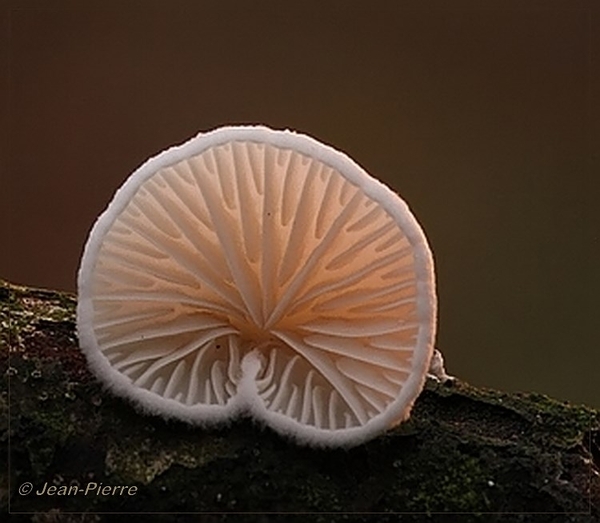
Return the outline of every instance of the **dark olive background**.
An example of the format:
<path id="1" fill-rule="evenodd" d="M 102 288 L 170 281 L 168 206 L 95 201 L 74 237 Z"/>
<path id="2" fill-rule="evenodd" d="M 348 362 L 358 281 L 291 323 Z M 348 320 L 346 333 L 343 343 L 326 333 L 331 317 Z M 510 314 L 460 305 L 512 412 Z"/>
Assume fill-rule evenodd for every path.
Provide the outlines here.
<path id="1" fill-rule="evenodd" d="M 369 172 L 389 184 L 408 202 L 426 232 L 435 255 L 440 306 L 438 343 L 445 353 L 449 371 L 472 383 L 509 390 L 531 390 L 600 407 L 600 353 L 597 332 L 599 312 L 598 155 L 599 17 L 593 1 L 463 2 L 295 1 L 26 1 L 2 4 L 1 87 L 2 133 L 0 277 L 19 283 L 74 291 L 80 254 L 91 225 L 124 180 L 145 159 L 204 130 L 227 124 L 259 123 L 302 131 L 349 154 Z"/>

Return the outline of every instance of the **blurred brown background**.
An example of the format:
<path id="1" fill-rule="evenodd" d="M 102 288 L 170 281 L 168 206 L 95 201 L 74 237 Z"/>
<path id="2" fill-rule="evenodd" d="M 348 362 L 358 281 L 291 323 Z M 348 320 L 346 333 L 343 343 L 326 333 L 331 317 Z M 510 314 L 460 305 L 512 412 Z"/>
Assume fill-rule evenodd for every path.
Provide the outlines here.
<path id="1" fill-rule="evenodd" d="M 599 18 L 593 1 L 462 2 L 340 1 L 121 1 L 45 1 L 2 3 L 1 88 L 2 133 L 0 197 L 0 278 L 23 284 L 75 291 L 78 261 L 90 227 L 125 178 L 148 157 L 201 131 L 227 124 L 258 123 L 305 132 L 345 152 L 400 193 L 424 227 L 436 256 L 440 304 L 439 346 L 444 350 L 449 371 L 475 384 L 512 390 L 532 390 L 600 407 L 599 281 L 598 188 Z"/>

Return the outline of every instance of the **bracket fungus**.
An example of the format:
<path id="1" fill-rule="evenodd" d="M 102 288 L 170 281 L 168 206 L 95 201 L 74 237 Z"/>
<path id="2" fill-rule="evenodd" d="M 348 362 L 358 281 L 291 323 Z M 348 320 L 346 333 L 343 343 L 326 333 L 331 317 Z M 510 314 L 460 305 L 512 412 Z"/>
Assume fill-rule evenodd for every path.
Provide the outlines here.
<path id="1" fill-rule="evenodd" d="M 342 153 L 303 134 L 260 127 L 223 127 L 200 135 L 149 160 L 130 176 L 94 225 L 85 246 L 78 277 L 77 327 L 80 344 L 95 375 L 110 388 L 149 412 L 198 424 L 220 422 L 245 412 L 298 442 L 318 446 L 351 446 L 366 441 L 407 418 L 425 380 L 433 350 L 436 322 L 436 297 L 432 254 L 422 229 L 401 198 Z"/>

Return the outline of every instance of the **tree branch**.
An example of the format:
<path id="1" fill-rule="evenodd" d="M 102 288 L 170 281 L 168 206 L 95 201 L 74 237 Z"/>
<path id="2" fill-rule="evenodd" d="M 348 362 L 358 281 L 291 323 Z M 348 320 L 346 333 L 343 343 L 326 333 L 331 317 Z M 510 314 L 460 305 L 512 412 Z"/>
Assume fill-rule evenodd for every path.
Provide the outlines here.
<path id="1" fill-rule="evenodd" d="M 372 513 L 378 513 L 376 521 L 424 521 L 424 514 L 455 513 L 447 518 L 458 521 L 600 521 L 600 412 L 587 407 L 570 405 L 539 394 L 516 394 L 476 388 L 458 380 L 444 385 L 429 381 L 407 422 L 368 443 L 349 450 L 318 450 L 301 447 L 245 419 L 217 429 L 204 429 L 139 413 L 128 403 L 106 392 L 88 371 L 75 334 L 75 295 L 20 287 L 0 281 L 0 357 L 2 381 L 0 438 L 10 466 L 0 477 L 0 508 L 10 510 L 15 521 L 106 521 L 111 515 L 71 513 L 154 512 L 158 521 L 198 521 L 198 517 L 181 513 L 203 513 L 201 521 L 224 521 L 244 511 L 243 521 L 267 521 L 265 513 L 273 513 L 268 521 L 290 521 L 293 513 L 317 512 L 312 521 L 373 521 Z M 29 481 L 34 491 L 22 496 L 18 488 Z"/>

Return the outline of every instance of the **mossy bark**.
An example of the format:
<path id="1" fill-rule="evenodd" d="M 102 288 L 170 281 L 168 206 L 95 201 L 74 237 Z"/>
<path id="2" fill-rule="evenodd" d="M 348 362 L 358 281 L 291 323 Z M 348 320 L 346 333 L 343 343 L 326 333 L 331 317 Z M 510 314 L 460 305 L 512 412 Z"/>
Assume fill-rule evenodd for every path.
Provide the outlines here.
<path id="1" fill-rule="evenodd" d="M 31 289 L 0 282 L 0 334 L 2 375 L 0 437 L 4 455 L 9 457 L 9 466 L 0 470 L 0 511 L 11 510 L 11 521 L 105 521 L 114 513 L 153 513 L 155 521 L 305 521 L 309 512 L 311 521 L 425 521 L 443 512 L 445 521 L 524 521 L 581 522 L 600 521 L 600 412 L 584 406 L 575 406 L 537 394 L 516 394 L 476 388 L 458 380 L 446 385 L 429 382 L 417 402 L 409 421 L 368 443 L 349 450 L 318 450 L 301 447 L 244 418 L 221 428 L 207 430 L 139 413 L 128 403 L 106 392 L 88 371 L 75 337 L 75 296 L 59 292 Z M 101 487 L 136 486 L 133 490 L 97 494 Z M 28 481 L 34 490 L 23 496 L 18 489 Z M 99 486 L 85 494 L 90 484 Z M 133 520 L 151 517 L 130 515 Z"/>

